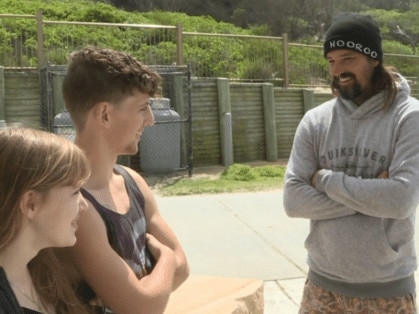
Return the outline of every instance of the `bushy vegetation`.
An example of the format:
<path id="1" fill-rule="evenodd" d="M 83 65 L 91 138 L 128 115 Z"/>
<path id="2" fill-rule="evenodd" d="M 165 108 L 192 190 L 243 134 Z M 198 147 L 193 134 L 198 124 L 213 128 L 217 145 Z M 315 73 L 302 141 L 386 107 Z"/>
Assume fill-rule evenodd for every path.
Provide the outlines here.
<path id="1" fill-rule="evenodd" d="M 183 54 L 185 62 L 192 66 L 194 76 L 213 77 L 225 77 L 243 79 L 276 80 L 283 77 L 283 58 L 280 40 L 229 38 L 198 36 L 189 35 L 193 32 L 251 35 L 270 35 L 271 29 L 266 25 L 255 25 L 245 29 L 226 22 L 220 22 L 209 16 L 190 16 L 184 13 L 156 11 L 144 12 L 130 12 L 118 9 L 108 4 L 90 0 L 0 0 L 0 13 L 35 15 L 38 9 L 42 9 L 44 21 L 69 21 L 164 25 L 173 27 L 181 22 L 183 31 L 191 33 L 184 37 Z M 177 44 L 174 30 L 150 28 L 144 29 L 121 27 L 98 27 L 63 25 L 46 25 L 44 29 L 44 45 L 48 60 L 51 64 L 66 64 L 66 57 L 70 51 L 88 45 L 104 46 L 129 52 L 144 62 L 151 64 L 172 64 L 176 59 Z M 0 18 L 0 42 L 0 64 L 7 66 L 37 66 L 37 48 L 36 27 L 34 19 L 22 18 L 18 19 Z M 415 46 L 406 41 L 398 40 L 392 35 L 397 25 L 407 30 L 412 40 L 419 31 L 418 19 L 419 7 L 408 11 L 369 10 L 364 12 L 376 18 L 383 31 L 385 53 L 413 55 Z M 290 83 L 303 84 L 318 83 L 319 79 L 328 79 L 327 67 L 320 49 L 302 46 L 289 46 Z M 418 76 L 419 62 L 416 58 L 407 60 L 389 57 L 385 61 L 396 67 L 406 76 Z M 289 16 L 289 22 L 295 30 L 309 27 L 308 22 L 300 18 Z M 320 42 L 308 31 L 306 36 L 299 38 L 300 43 L 322 46 Z M 24 47 L 18 45 L 22 40 Z M 14 60 L 18 54 L 20 59 Z M 21 54 L 20 51 L 29 52 Z"/>
<path id="2" fill-rule="evenodd" d="M 168 183 L 159 189 L 159 193 L 164 196 L 183 195 L 195 194 L 218 193 L 225 193 L 249 191 L 256 191 L 272 189 L 278 189 L 282 187 L 285 170 L 285 166 L 272 165 L 252 167 L 248 165 L 240 164 L 233 164 L 225 169 L 225 171 L 215 178 L 183 178 L 173 183 Z"/>

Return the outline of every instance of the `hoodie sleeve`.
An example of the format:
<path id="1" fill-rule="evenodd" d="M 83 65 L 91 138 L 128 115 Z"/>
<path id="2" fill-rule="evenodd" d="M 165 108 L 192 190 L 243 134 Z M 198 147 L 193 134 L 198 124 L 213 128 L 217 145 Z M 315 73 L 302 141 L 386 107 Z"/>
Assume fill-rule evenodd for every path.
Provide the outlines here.
<path id="1" fill-rule="evenodd" d="M 296 131 L 293 146 L 287 167 L 285 179 L 283 202 L 284 208 L 288 216 L 292 217 L 305 218 L 317 220 L 337 218 L 356 214 L 355 210 L 336 200 L 334 200 L 325 193 L 316 189 L 310 185 L 310 180 L 312 175 L 318 168 L 318 159 L 316 155 L 316 151 L 314 137 L 314 132 L 310 132 L 310 125 L 308 116 L 306 114 L 301 121 Z"/>
<path id="2" fill-rule="evenodd" d="M 410 98 L 410 101 L 414 102 L 406 112 L 400 114 L 399 120 L 395 126 L 390 126 L 395 128 L 395 145 L 394 154 L 389 169 L 389 179 L 364 179 L 346 175 L 342 172 L 335 172 L 324 169 L 320 170 L 316 179 L 316 187 L 319 193 L 325 193 L 330 200 L 343 205 L 355 211 L 369 216 L 385 218 L 403 219 L 413 214 L 416 209 L 419 199 L 419 102 Z"/>

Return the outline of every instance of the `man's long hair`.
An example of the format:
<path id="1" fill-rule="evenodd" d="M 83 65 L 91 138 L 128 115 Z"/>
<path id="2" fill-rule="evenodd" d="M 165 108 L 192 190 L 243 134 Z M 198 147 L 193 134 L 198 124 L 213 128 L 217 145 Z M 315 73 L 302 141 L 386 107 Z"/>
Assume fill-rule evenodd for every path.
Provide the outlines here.
<path id="1" fill-rule="evenodd" d="M 383 107 L 388 108 L 392 103 L 397 94 L 397 87 L 395 78 L 391 70 L 392 67 L 384 67 L 382 62 L 375 67 L 373 75 L 371 79 L 373 86 L 373 93 L 374 95 L 384 90 L 386 91 L 386 98 Z M 338 87 L 336 82 L 332 80 L 331 86 L 333 94 L 339 95 Z"/>

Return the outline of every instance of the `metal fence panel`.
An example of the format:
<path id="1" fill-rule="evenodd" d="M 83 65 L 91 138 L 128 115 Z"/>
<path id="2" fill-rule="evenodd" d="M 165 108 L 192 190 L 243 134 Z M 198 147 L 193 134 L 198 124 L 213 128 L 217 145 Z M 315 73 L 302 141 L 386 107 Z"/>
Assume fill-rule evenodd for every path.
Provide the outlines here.
<path id="1" fill-rule="evenodd" d="M 176 28 L 160 26 L 159 28 L 144 25 L 96 23 L 60 22 L 51 22 L 45 21 L 43 30 L 44 34 L 44 49 L 47 62 L 54 64 L 66 64 L 66 57 L 72 51 L 80 49 L 86 46 L 94 46 L 114 49 L 128 52 L 146 64 L 156 64 L 169 65 L 176 64 Z M 87 38 L 85 34 L 91 34 Z"/>
<path id="2" fill-rule="evenodd" d="M 37 43 L 37 26 L 35 16 L 27 15 L 3 15 L 0 19 L 0 64 L 5 67 L 36 67 L 38 62 L 37 51 L 38 50 Z"/>

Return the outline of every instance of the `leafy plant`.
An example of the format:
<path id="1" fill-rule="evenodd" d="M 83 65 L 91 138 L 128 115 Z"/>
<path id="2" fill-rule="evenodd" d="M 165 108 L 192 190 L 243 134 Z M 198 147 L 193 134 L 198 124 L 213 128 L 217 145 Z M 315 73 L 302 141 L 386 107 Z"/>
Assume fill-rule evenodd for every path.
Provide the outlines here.
<path id="1" fill-rule="evenodd" d="M 252 171 L 252 169 L 250 166 L 241 164 L 234 164 L 230 166 L 221 174 L 222 179 L 226 180 L 245 181 L 249 181 L 254 180 L 256 176 L 255 175 Z"/>
<path id="2" fill-rule="evenodd" d="M 130 52 L 146 63 L 154 63 L 171 64 L 177 61 L 176 55 L 177 49 L 175 26 L 181 23 L 185 33 L 183 40 L 183 53 L 184 61 L 192 66 L 192 76 L 213 77 L 227 77 L 235 79 L 280 80 L 284 77 L 282 44 L 281 40 L 194 35 L 194 32 L 247 35 L 270 35 L 272 30 L 268 24 L 250 26 L 246 29 L 224 22 L 220 22 L 209 16 L 190 16 L 184 13 L 159 11 L 141 12 L 130 12 L 118 9 L 102 1 L 84 0 L 0 0 L 0 9 L 2 13 L 35 15 L 39 8 L 43 13 L 43 19 L 49 21 L 68 21 L 139 24 L 153 24 L 171 26 L 164 29 L 146 28 L 133 28 L 117 26 L 100 26 L 45 24 L 43 28 L 44 50 L 49 62 L 56 64 L 66 64 L 66 57 L 71 51 L 87 45 L 96 45 Z M 0 21 L 0 37 L 2 44 L 0 48 L 0 63 L 4 66 L 37 66 L 37 41 L 35 18 L 18 18 L 2 17 Z M 297 39 L 302 43 L 316 45 L 319 49 L 302 45 L 290 47 L 288 52 L 289 74 L 289 82 L 293 84 L 310 84 L 328 79 L 327 65 L 323 57 L 320 44 L 308 30 L 305 35 Z M 414 5 L 411 10 L 404 12 L 393 10 L 371 10 L 362 12 L 372 15 L 379 23 L 383 36 L 383 45 L 385 53 L 413 55 L 415 51 L 414 45 L 396 40 L 392 34 L 392 29 L 398 25 L 410 35 L 412 40 L 419 42 L 419 25 L 417 21 L 419 6 Z M 386 57 L 385 61 L 399 69 L 402 74 L 410 77 L 419 76 L 419 58 L 400 58 Z M 303 34 L 310 26 L 303 18 L 290 16 L 285 23 L 294 34 Z M 239 10 L 235 13 L 236 18 L 245 13 Z M 357 5 L 358 10 L 365 7 Z"/>

